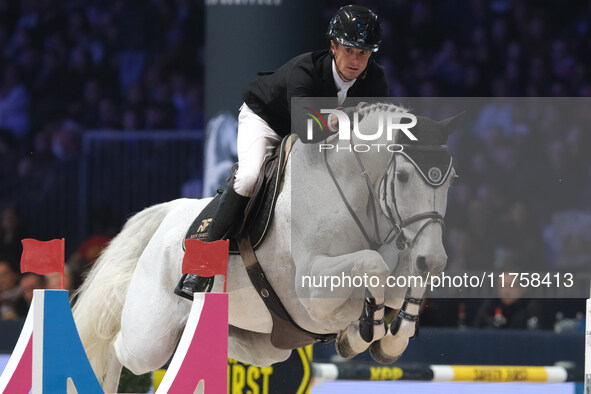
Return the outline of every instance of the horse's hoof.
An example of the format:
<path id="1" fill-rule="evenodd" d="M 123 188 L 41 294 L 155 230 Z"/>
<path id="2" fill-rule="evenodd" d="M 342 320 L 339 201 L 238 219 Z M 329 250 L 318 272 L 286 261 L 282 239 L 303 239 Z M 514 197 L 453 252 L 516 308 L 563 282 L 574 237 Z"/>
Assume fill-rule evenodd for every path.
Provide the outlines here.
<path id="1" fill-rule="evenodd" d="M 356 354 L 350 345 L 348 337 L 346 335 L 346 330 L 342 330 L 337 337 L 335 344 L 336 351 L 339 356 L 345 359 L 349 359 L 356 355 Z"/>
<path id="2" fill-rule="evenodd" d="M 381 364 L 392 364 L 400 358 L 402 354 L 395 356 L 391 356 L 384 353 L 380 345 L 380 341 L 376 341 L 370 345 L 369 350 L 371 357 L 377 362 Z"/>

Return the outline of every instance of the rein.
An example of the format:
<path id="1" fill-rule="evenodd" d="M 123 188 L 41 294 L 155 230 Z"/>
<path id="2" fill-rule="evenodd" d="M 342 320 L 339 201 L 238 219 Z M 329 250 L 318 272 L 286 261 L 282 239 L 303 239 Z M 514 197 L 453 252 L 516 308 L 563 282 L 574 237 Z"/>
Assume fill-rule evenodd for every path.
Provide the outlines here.
<path id="1" fill-rule="evenodd" d="M 393 151 L 380 179 L 380 183 L 383 183 L 383 201 L 386 208 L 385 216 L 391 229 L 383 240 L 381 239 L 378 221 L 378 216 L 376 206 L 380 206 L 380 198 L 375 191 L 368 172 L 365 167 L 358 152 L 354 149 L 355 146 L 351 138 L 350 142 L 354 155 L 362 171 L 361 174 L 364 179 L 369 192 L 370 198 L 368 204 L 371 210 L 374 226 L 374 231 L 377 239 L 372 239 L 348 201 L 329 163 L 326 149 L 324 152 L 324 160 L 329 174 L 338 191 L 343 202 L 356 223 L 371 249 L 376 250 L 381 246 L 395 240 L 399 250 L 403 250 L 407 247 L 412 248 L 427 226 L 438 222 L 444 228 L 444 218 L 439 212 L 435 211 L 425 212 L 413 215 L 403 220 L 398 209 L 395 196 L 394 181 L 391 184 L 392 199 L 395 211 L 396 218 L 387 202 L 387 185 L 388 175 L 390 172 L 394 173 L 395 167 L 395 154 L 403 151 Z M 419 229 L 412 240 L 408 241 L 404 235 L 403 229 L 411 224 L 428 219 Z M 445 145 L 425 145 L 420 147 L 414 146 L 410 149 L 417 149 L 429 151 L 435 151 L 447 149 Z M 410 146 L 406 145 L 400 145 L 404 148 Z"/>

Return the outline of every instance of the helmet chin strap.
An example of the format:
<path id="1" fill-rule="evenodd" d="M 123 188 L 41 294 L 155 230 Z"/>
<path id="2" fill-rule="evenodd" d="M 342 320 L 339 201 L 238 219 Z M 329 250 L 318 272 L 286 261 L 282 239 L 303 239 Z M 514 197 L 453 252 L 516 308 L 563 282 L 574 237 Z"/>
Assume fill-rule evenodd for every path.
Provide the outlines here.
<path id="1" fill-rule="evenodd" d="M 335 65 L 338 75 L 344 80 L 342 81 L 349 82 L 353 80 L 354 79 L 350 79 L 345 76 L 344 75 L 339 68 L 335 58 Z"/>

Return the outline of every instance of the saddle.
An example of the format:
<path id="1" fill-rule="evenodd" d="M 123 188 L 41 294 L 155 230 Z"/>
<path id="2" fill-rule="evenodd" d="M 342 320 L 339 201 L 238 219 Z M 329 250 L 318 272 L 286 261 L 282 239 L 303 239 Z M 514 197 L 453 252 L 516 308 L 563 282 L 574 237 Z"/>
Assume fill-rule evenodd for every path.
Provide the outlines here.
<path id="1" fill-rule="evenodd" d="M 245 209 L 243 223 L 236 224 L 239 229 L 238 234 L 247 233 L 253 249 L 261 245 L 266 236 L 273 218 L 275 205 L 283 184 L 285 168 L 291 148 L 297 137 L 293 134 L 284 138 L 273 154 L 265 158 L 252 195 Z M 209 204 L 205 207 L 194 221 L 188 230 L 185 239 L 198 239 L 207 242 L 209 229 L 218 206 L 220 196 L 224 188 L 219 188 L 216 195 Z M 230 239 L 230 254 L 239 254 L 237 239 Z M 235 164 L 232 173 L 238 168 Z"/>

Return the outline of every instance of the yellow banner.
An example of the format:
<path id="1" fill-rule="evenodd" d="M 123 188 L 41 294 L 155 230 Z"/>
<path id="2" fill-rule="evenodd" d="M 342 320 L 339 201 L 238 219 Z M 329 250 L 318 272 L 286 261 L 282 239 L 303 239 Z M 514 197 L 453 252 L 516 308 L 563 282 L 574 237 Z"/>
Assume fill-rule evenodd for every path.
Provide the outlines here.
<path id="1" fill-rule="evenodd" d="M 547 370 L 543 367 L 531 367 L 509 366 L 452 366 L 454 374 L 453 381 L 471 381 L 494 382 L 514 382 L 518 381 L 539 382 L 546 382 L 548 378 Z"/>

